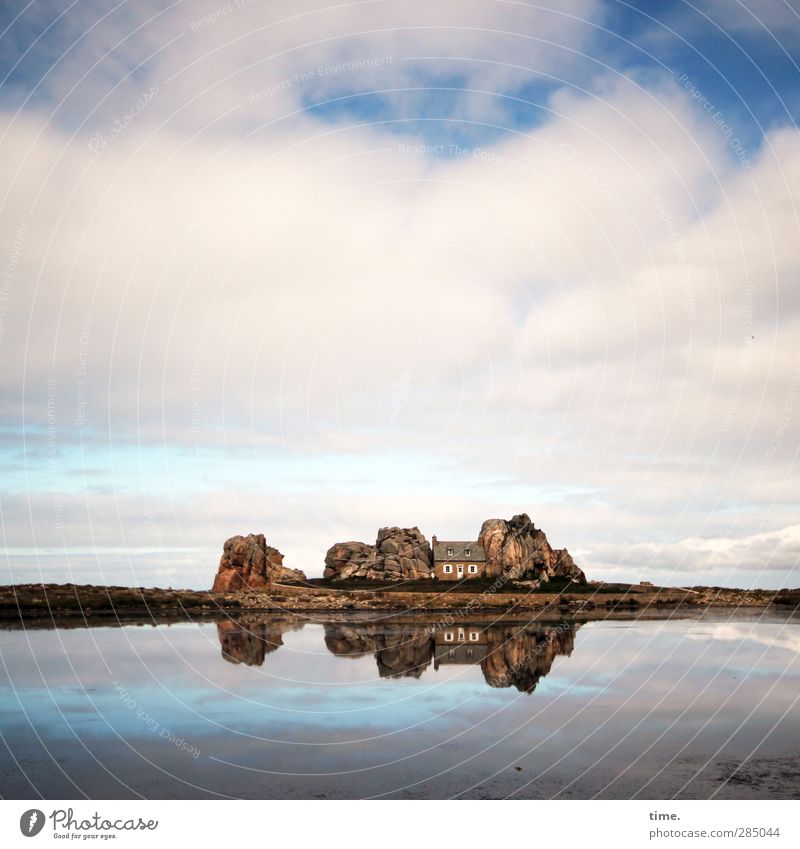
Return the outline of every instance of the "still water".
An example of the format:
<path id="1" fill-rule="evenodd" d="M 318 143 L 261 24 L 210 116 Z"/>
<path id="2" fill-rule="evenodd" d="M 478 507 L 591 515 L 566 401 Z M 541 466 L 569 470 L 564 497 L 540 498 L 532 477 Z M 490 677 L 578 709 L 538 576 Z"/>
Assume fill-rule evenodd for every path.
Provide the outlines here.
<path id="1" fill-rule="evenodd" d="M 800 618 L 789 613 L 717 611 L 669 618 L 492 622 L 478 619 L 448 624 L 412 618 L 313 620 L 265 615 L 193 623 L 0 630 L 0 795 L 6 798 L 187 798 L 210 797 L 283 798 L 698 798 L 797 797 L 800 787 Z"/>

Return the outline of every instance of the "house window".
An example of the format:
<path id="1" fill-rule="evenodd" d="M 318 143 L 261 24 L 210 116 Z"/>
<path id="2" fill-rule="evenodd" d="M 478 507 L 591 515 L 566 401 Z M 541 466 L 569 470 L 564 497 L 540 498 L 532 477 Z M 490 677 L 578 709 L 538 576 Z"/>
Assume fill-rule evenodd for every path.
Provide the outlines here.
<path id="1" fill-rule="evenodd" d="M 452 572 L 452 565 L 450 564 L 445 564 L 444 567 L 444 573 L 447 574 L 451 574 Z"/>
<path id="2" fill-rule="evenodd" d="M 466 656 L 469 658 L 473 657 L 473 650 L 470 648 L 466 650 Z"/>
<path id="3" fill-rule="evenodd" d="M 470 557 L 470 548 L 465 548 L 464 553 L 465 557 Z"/>
<path id="4" fill-rule="evenodd" d="M 472 574 L 476 574 L 477 572 L 477 566 L 474 564 L 470 564 L 469 567 L 469 573 Z"/>
<path id="5" fill-rule="evenodd" d="M 447 547 L 447 556 L 453 556 L 454 552 L 454 549 L 451 547 Z"/>
<path id="6" fill-rule="evenodd" d="M 445 632 L 444 635 L 444 639 L 449 642 L 453 641 L 454 637 L 453 633 L 451 632 Z"/>
<path id="7" fill-rule="evenodd" d="M 466 641 L 465 640 L 465 634 L 463 630 L 459 630 L 458 638 L 460 642 Z"/>
<path id="8" fill-rule="evenodd" d="M 464 572 L 464 568 L 463 564 L 459 564 L 457 567 L 457 572 L 459 576 L 463 576 Z"/>
<path id="9" fill-rule="evenodd" d="M 478 641 L 479 637 L 479 633 L 476 631 L 471 631 L 470 634 L 470 641 L 474 642 Z"/>

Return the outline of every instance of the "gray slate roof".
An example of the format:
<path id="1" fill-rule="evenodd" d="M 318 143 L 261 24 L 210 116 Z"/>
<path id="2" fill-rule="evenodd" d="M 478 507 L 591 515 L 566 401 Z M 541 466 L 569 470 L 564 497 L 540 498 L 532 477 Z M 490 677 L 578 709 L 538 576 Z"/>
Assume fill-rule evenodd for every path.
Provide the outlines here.
<path id="1" fill-rule="evenodd" d="M 485 553 L 481 544 L 473 541 L 444 541 L 438 540 L 433 547 L 433 556 L 434 562 L 439 562 L 451 560 L 469 562 L 486 562 Z M 469 549 L 470 553 L 468 557 L 465 553 L 465 549 Z M 452 549 L 454 554 L 448 554 L 448 549 Z"/>

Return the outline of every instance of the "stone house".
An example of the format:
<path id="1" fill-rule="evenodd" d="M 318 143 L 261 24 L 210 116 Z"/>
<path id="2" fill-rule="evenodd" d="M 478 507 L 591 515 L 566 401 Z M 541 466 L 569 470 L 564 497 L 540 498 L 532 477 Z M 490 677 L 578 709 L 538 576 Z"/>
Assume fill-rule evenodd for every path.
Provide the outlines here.
<path id="1" fill-rule="evenodd" d="M 433 576 L 441 580 L 452 581 L 481 577 L 486 574 L 486 556 L 482 545 L 478 542 L 464 541 L 439 541 L 435 535 L 432 539 L 433 561 Z"/>

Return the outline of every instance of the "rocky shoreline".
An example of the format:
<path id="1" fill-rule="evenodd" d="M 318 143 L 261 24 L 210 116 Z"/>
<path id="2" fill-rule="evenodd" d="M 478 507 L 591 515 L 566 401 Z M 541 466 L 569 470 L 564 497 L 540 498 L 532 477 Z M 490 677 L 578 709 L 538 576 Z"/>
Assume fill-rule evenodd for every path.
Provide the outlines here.
<path id="1" fill-rule="evenodd" d="M 20 584 L 0 587 L 0 619 L 7 621 L 38 618 L 87 617 L 123 618 L 131 615 L 153 617 L 169 615 L 214 616 L 221 613 L 256 612 L 362 611 L 391 612 L 446 612 L 463 615 L 485 611 L 500 614 L 553 612 L 557 613 L 626 610 L 639 613 L 678 608 L 764 608 L 775 605 L 785 609 L 800 609 L 800 590 L 738 590 L 715 587 L 674 588 L 655 588 L 645 585 L 612 585 L 595 582 L 576 592 L 553 593 L 532 591 L 506 592 L 501 585 L 496 591 L 462 592 L 456 590 L 441 592 L 407 592 L 401 588 L 352 589 L 343 584 L 336 588 L 274 583 L 262 590 L 246 590 L 233 593 L 154 588 L 56 584 Z"/>
<path id="2" fill-rule="evenodd" d="M 250 611 L 290 613 L 374 611 L 384 613 L 445 613 L 464 616 L 488 610 L 494 616 L 514 614 L 633 611 L 640 613 L 678 607 L 764 608 L 771 605 L 799 609 L 800 590 L 744 590 L 715 587 L 655 587 L 649 582 L 627 584 L 590 581 L 565 549 L 553 549 L 544 533 L 523 512 L 510 520 L 490 519 L 482 524 L 477 541 L 434 542 L 433 548 L 418 528 L 380 528 L 374 545 L 358 542 L 335 543 L 327 552 L 323 579 L 308 579 L 302 571 L 285 566 L 283 553 L 267 543 L 264 534 L 237 535 L 226 540 L 211 591 L 181 589 L 41 583 L 0 586 L 0 622 L 104 617 L 112 622 L 128 617 L 145 617 L 155 621 L 167 616 L 199 617 Z M 471 577 L 458 579 L 452 564 L 437 571 L 437 563 L 462 559 L 472 551 L 481 566 L 470 567 Z M 466 566 L 458 565 L 458 575 L 466 574 Z M 463 556 L 452 557 L 462 545 Z"/>

